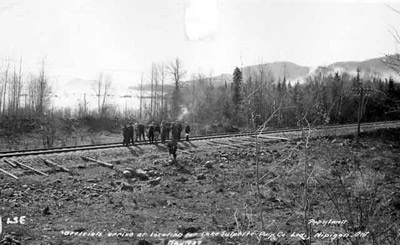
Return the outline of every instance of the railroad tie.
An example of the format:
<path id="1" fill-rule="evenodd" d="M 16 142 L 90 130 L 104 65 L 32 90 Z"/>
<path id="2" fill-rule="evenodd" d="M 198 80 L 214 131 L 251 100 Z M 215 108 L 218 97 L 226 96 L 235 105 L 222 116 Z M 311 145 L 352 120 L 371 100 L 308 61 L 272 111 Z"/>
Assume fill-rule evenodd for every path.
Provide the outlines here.
<path id="1" fill-rule="evenodd" d="M 28 169 L 35 172 L 45 176 L 49 176 L 47 174 L 39 170 L 35 169 L 20 162 L 16 160 L 13 160 L 14 163 L 18 165 L 18 166 L 23 168 Z"/>
<path id="2" fill-rule="evenodd" d="M 106 167 L 113 168 L 113 164 L 108 163 L 94 159 L 90 157 L 87 157 L 81 156 L 81 158 L 87 161 L 91 161 L 96 163 L 102 166 Z"/>
<path id="3" fill-rule="evenodd" d="M 11 161 L 7 159 L 4 159 L 4 163 L 5 162 L 14 168 L 15 168 L 19 167 L 14 163 Z"/>
<path id="4" fill-rule="evenodd" d="M 2 172 L 7 175 L 13 178 L 18 180 L 18 177 L 11 173 L 10 173 L 7 171 L 1 168 L 0 167 L 0 172 Z"/>
<path id="5" fill-rule="evenodd" d="M 44 161 L 45 164 L 54 168 L 57 168 L 65 172 L 70 172 L 70 170 L 53 162 L 50 160 L 39 157 L 42 161 Z"/>

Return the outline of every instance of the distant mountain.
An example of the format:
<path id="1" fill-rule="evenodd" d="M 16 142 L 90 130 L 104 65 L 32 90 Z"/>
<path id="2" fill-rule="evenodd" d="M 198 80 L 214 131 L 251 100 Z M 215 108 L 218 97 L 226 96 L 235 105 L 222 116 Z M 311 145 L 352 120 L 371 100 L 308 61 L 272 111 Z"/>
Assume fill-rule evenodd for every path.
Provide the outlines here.
<path id="1" fill-rule="evenodd" d="M 281 61 L 283 62 L 276 62 L 263 64 L 252 66 L 243 67 L 244 81 L 249 76 L 255 76 L 256 74 L 260 75 L 260 72 L 264 72 L 267 77 L 271 75 L 274 81 L 283 80 L 284 76 L 288 80 L 295 80 L 306 77 L 310 73 L 311 67 L 301 66 L 291 62 L 287 62 Z"/>
<path id="2" fill-rule="evenodd" d="M 345 71 L 351 74 L 356 74 L 358 69 L 360 69 L 360 74 L 365 77 L 377 77 L 388 78 L 389 76 L 396 77 L 399 75 L 385 63 L 385 60 L 389 58 L 385 57 L 380 57 L 382 58 L 367 59 L 369 60 L 361 61 L 338 62 L 332 64 L 328 66 L 328 68 L 341 72 Z"/>
<path id="3" fill-rule="evenodd" d="M 257 65 L 243 67 L 243 80 L 246 81 L 249 76 L 259 76 L 261 71 L 267 77 L 272 78 L 276 82 L 283 79 L 285 77 L 287 81 L 295 82 L 299 81 L 300 83 L 304 82 L 307 76 L 311 76 L 317 72 L 323 71 L 329 74 L 333 74 L 337 72 L 341 73 L 346 72 L 352 75 L 356 74 L 359 68 L 361 76 L 366 78 L 375 77 L 387 78 L 391 76 L 396 80 L 400 80 L 400 76 L 384 62 L 388 57 L 381 57 L 377 58 L 359 61 L 336 62 L 324 67 L 311 67 L 298 65 L 292 62 L 284 62 L 286 61 L 268 63 Z M 233 79 L 233 74 L 223 74 L 210 78 L 206 78 L 208 82 L 211 82 L 215 86 L 225 85 L 225 81 L 229 85 Z M 195 83 L 198 80 L 194 80 Z"/>
<path id="4" fill-rule="evenodd" d="M 268 79 L 272 78 L 276 82 L 283 79 L 285 77 L 287 81 L 292 81 L 292 84 L 298 81 L 301 83 L 305 81 L 306 77 L 322 71 L 329 74 L 333 74 L 337 72 L 341 73 L 346 72 L 352 75 L 356 74 L 357 68 L 359 68 L 361 76 L 366 78 L 375 77 L 387 78 L 391 76 L 396 80 L 400 80 L 400 76 L 383 61 L 389 58 L 385 57 L 381 57 L 362 61 L 356 61 L 336 62 L 324 67 L 311 67 L 299 65 L 292 62 L 281 61 L 243 67 L 243 81 L 247 80 L 249 76 L 255 77 L 256 75 L 259 76 L 261 71 Z M 95 93 L 96 80 L 73 79 L 63 86 L 64 91 L 80 93 Z M 216 87 L 227 84 L 229 87 L 233 80 L 233 74 L 221 74 L 221 75 L 210 77 L 212 78 L 205 77 L 204 82 L 213 84 Z M 140 86 L 131 86 L 127 88 L 117 89 L 122 91 L 117 94 L 130 94 L 132 90 L 140 90 Z M 164 84 L 164 92 L 167 93 L 171 92 L 174 88 L 174 84 L 168 83 L 170 84 Z M 148 83 L 143 84 L 143 91 L 150 91 L 152 86 Z M 185 81 L 186 86 L 191 86 L 191 83 L 199 83 L 198 79 Z M 158 90 L 161 91 L 161 86 L 158 86 Z"/>

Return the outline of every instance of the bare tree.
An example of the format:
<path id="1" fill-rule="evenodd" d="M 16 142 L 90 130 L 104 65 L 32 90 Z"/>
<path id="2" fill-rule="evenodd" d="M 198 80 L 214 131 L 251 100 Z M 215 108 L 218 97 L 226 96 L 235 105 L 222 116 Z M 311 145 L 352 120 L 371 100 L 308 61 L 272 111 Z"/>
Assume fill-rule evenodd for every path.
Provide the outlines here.
<path id="1" fill-rule="evenodd" d="M 30 115 L 34 112 L 35 104 L 35 77 L 34 75 L 30 75 L 28 85 L 28 101 L 29 101 L 28 105 L 29 115 Z"/>
<path id="2" fill-rule="evenodd" d="M 86 116 L 88 113 L 87 114 L 88 109 L 88 105 L 89 103 L 86 98 L 86 93 L 84 93 L 83 100 L 82 102 L 80 99 L 79 105 L 79 109 L 78 113 L 80 117 Z"/>
<path id="3" fill-rule="evenodd" d="M 105 116 L 106 110 L 107 97 L 109 96 L 110 86 L 111 88 L 112 81 L 111 77 L 109 75 L 105 75 L 102 73 L 100 73 L 96 82 L 95 87 L 98 99 L 98 113 L 100 117 L 101 117 Z"/>
<path id="4" fill-rule="evenodd" d="M 1 94 L 0 99 L 1 97 L 0 104 L 0 111 L 1 109 L 3 114 L 4 114 L 6 110 L 6 101 L 7 89 L 9 74 L 9 70 L 10 66 L 8 58 L 6 62 L 6 67 L 4 72 L 4 76 L 1 90 Z"/>
<path id="5" fill-rule="evenodd" d="M 151 72 L 151 102 L 150 106 L 151 116 L 152 117 L 156 116 L 157 112 L 157 95 L 158 77 L 158 71 L 157 67 L 153 62 Z"/>
<path id="6" fill-rule="evenodd" d="M 177 57 L 170 65 L 168 68 L 171 75 L 172 75 L 176 90 L 179 90 L 180 86 L 181 80 L 186 74 L 186 70 L 185 72 L 182 67 L 182 63 Z"/>
<path id="7" fill-rule="evenodd" d="M 165 76 L 166 76 L 165 72 L 165 68 L 164 64 L 160 64 L 158 68 L 158 74 L 160 78 L 161 82 L 161 105 L 162 117 L 165 117 L 164 100 L 164 88 Z"/>
<path id="8" fill-rule="evenodd" d="M 21 57 L 18 72 L 16 71 L 17 67 L 14 63 L 14 70 L 12 78 L 10 81 L 10 86 L 9 107 L 9 113 L 15 115 L 17 115 L 19 109 L 20 101 L 22 86 L 22 59 Z"/>
<path id="9" fill-rule="evenodd" d="M 175 88 L 172 94 L 171 102 L 172 116 L 175 120 L 179 116 L 181 109 L 181 103 L 182 97 L 180 93 L 180 89 L 181 79 L 185 76 L 186 72 L 186 71 L 183 70 L 181 61 L 177 58 L 169 65 L 168 69 L 173 79 L 175 86 Z"/>
<path id="10" fill-rule="evenodd" d="M 50 104 L 51 88 L 48 78 L 46 75 L 44 62 L 43 60 L 42 65 L 38 76 L 31 76 L 28 89 L 30 105 L 30 109 L 34 110 L 37 115 L 43 115 L 44 113 L 47 109 Z"/>
<path id="11" fill-rule="evenodd" d="M 143 98 L 143 72 L 141 76 L 140 91 L 140 114 L 139 116 L 141 120 L 143 115 L 142 114 Z"/>

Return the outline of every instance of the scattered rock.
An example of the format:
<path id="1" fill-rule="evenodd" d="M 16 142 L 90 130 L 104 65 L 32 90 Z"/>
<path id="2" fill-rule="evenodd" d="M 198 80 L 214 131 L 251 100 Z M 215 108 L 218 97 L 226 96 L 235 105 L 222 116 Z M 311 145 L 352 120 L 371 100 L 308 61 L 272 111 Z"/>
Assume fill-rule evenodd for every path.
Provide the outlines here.
<path id="1" fill-rule="evenodd" d="M 275 196 L 271 196 L 268 200 L 268 201 L 276 203 L 279 203 L 280 202 L 279 199 L 278 200 Z"/>
<path id="2" fill-rule="evenodd" d="M 276 150 L 272 150 L 272 154 L 276 157 L 278 158 L 282 155 Z"/>
<path id="3" fill-rule="evenodd" d="M 99 179 L 88 179 L 87 182 L 92 183 L 96 183 L 100 181 Z"/>
<path id="4" fill-rule="evenodd" d="M 4 239 L 0 241 L 0 245 L 21 245 L 21 242 L 13 238 L 12 236 L 7 235 L 3 237 L 5 238 Z"/>
<path id="5" fill-rule="evenodd" d="M 253 172 L 246 172 L 245 175 L 245 177 L 249 178 L 253 178 L 254 176 Z"/>
<path id="6" fill-rule="evenodd" d="M 222 154 L 221 157 L 224 158 L 228 159 L 229 157 L 229 155 L 227 154 Z"/>
<path id="7" fill-rule="evenodd" d="M 218 166 L 221 168 L 225 168 L 224 164 L 222 163 Z"/>
<path id="8" fill-rule="evenodd" d="M 160 183 L 161 179 L 161 177 L 158 177 L 149 181 L 149 184 L 154 185 L 158 185 Z"/>
<path id="9" fill-rule="evenodd" d="M 51 215 L 51 213 L 48 205 L 43 211 L 43 215 Z"/>
<path id="10" fill-rule="evenodd" d="M 176 202 L 173 202 L 169 200 L 167 200 L 167 206 L 170 207 L 176 205 Z"/>
<path id="11" fill-rule="evenodd" d="M 202 180 L 206 179 L 206 176 L 203 174 L 201 174 L 197 176 L 197 180 Z"/>
<path id="12" fill-rule="evenodd" d="M 133 176 L 132 172 L 128 170 L 125 170 L 122 172 L 124 177 L 127 178 L 132 178 Z"/>
<path id="13" fill-rule="evenodd" d="M 136 169 L 134 173 L 134 175 L 140 179 L 141 180 L 148 180 L 149 178 L 148 173 L 141 169 Z"/>
<path id="14" fill-rule="evenodd" d="M 124 182 L 121 182 L 121 190 L 132 191 L 133 191 L 134 187 L 128 183 Z"/>
<path id="15" fill-rule="evenodd" d="M 213 161 L 207 161 L 204 166 L 207 168 L 212 168 L 213 166 Z"/>
<path id="16" fill-rule="evenodd" d="M 13 196 L 14 193 L 14 189 L 12 188 L 7 188 L 3 190 L 1 190 L 1 196 L 4 196 L 9 197 Z"/>
<path id="17" fill-rule="evenodd" d="M 154 162 L 153 160 L 153 165 L 158 165 L 162 163 L 162 161 L 160 160 L 155 160 Z"/>
<path id="18" fill-rule="evenodd" d="M 158 173 L 160 172 L 158 172 L 155 170 L 149 170 L 147 173 L 148 175 L 152 177 L 157 176 L 161 175 Z"/>
<path id="19" fill-rule="evenodd" d="M 183 177 L 176 178 L 175 180 L 179 182 L 184 182 L 188 181 L 188 179 L 182 176 Z"/>

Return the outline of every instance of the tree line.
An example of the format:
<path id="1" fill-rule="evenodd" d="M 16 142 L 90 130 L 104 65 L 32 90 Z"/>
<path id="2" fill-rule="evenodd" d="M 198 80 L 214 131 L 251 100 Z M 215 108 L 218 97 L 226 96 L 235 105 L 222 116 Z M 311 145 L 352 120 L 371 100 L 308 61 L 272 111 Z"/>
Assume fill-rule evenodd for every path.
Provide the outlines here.
<path id="1" fill-rule="evenodd" d="M 48 110 L 51 104 L 51 87 L 49 79 L 46 73 L 44 60 L 41 65 L 41 66 L 36 74 L 23 75 L 23 62 L 22 58 L 17 62 L 11 62 L 8 58 L 6 61 L 0 75 L 0 115 L 17 116 L 27 117 L 30 116 L 41 116 Z"/>
<path id="2" fill-rule="evenodd" d="M 361 121 L 395 120 L 400 118 L 400 87 L 392 77 L 385 79 L 377 77 L 360 77 L 360 71 L 354 76 L 346 72 L 329 72 L 326 68 L 320 67 L 313 75 L 306 77 L 305 82 L 289 81 L 285 77 L 275 80 L 266 66 L 259 65 L 254 71 L 245 73 L 237 67 L 233 71 L 233 82 L 226 82 L 219 86 L 214 86 L 211 79 L 199 75 L 191 85 L 186 87 L 183 96 L 184 106 L 191 109 L 187 118 L 202 124 L 210 124 L 214 123 L 253 128 L 259 126 L 275 113 L 273 119 L 269 122 L 269 126 L 276 127 L 300 127 L 304 119 L 317 125 L 350 123 L 358 121 L 357 109 L 361 107 Z M 364 92 L 362 99 L 360 95 L 361 88 Z"/>
<path id="3" fill-rule="evenodd" d="M 94 89 L 98 96 L 97 111 L 88 112 L 86 98 L 79 105 L 77 116 L 81 118 L 89 116 L 96 116 L 100 118 L 111 118 L 118 117 L 125 121 L 133 118 L 145 121 L 180 120 L 200 125 L 221 125 L 227 127 L 233 126 L 252 128 L 259 126 L 273 114 L 275 115 L 269 124 L 274 127 L 298 127 L 303 119 L 316 124 L 335 124 L 356 122 L 358 117 L 357 108 L 362 108 L 362 121 L 371 121 L 395 119 L 399 118 L 400 87 L 392 77 L 385 79 L 378 77 L 361 77 L 359 70 L 355 76 L 345 72 L 332 72 L 323 67 L 319 68 L 303 82 L 288 80 L 285 75 L 276 80 L 266 65 L 259 65 L 252 69 L 241 69 L 237 67 L 232 71 L 232 80 L 228 79 L 215 84 L 215 79 L 200 73 L 192 76 L 190 80 L 186 77 L 187 72 L 184 68 L 181 60 L 177 58 L 168 64 L 152 64 L 150 73 L 145 84 L 142 76 L 139 88 L 141 92 L 139 109 L 127 114 L 119 113 L 109 105 L 108 97 L 112 83 L 111 76 L 101 73 L 98 78 Z M 7 61 L 1 73 L 0 80 L 0 115 L 31 117 L 40 117 L 51 110 L 51 86 L 43 61 L 40 68 L 36 74 L 23 75 L 23 63 L 21 58 L 18 62 Z M 150 92 L 149 96 L 142 95 L 144 90 Z M 361 99 L 360 92 L 361 88 L 365 92 Z M 60 112 L 61 117 L 67 114 Z"/>

